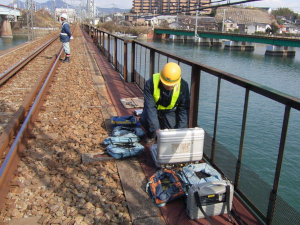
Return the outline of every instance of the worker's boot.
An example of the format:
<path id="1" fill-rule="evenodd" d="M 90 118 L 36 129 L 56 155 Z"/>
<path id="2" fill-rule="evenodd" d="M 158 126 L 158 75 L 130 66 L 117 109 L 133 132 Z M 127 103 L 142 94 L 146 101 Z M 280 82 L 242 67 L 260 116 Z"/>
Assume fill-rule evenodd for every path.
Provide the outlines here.
<path id="1" fill-rule="evenodd" d="M 149 138 L 147 137 L 145 141 L 146 146 L 147 145 L 150 145 L 154 143 L 155 142 L 155 138 Z"/>
<path id="2" fill-rule="evenodd" d="M 68 62 L 70 62 L 70 60 L 68 56 L 67 55 L 63 61 L 63 63 Z"/>

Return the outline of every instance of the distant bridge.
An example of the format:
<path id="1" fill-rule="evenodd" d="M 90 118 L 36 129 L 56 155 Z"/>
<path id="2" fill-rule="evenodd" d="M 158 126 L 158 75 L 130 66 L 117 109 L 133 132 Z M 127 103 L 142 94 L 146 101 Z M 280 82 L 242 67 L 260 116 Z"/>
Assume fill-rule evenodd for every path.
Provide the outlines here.
<path id="1" fill-rule="evenodd" d="M 250 42 L 268 44 L 278 46 L 299 47 L 300 47 L 300 38 L 288 38 L 278 37 L 268 36 L 248 35 L 242 34 L 228 33 L 208 32 L 202 31 L 197 32 L 197 33 L 199 37 L 203 38 L 222 39 L 226 39 L 237 42 Z M 195 36 L 195 32 L 193 31 L 180 30 L 166 29 L 154 29 L 154 33 L 157 34 L 163 34 L 183 36 Z"/>
<path id="2" fill-rule="evenodd" d="M 0 4 L 0 15 L 3 20 L 2 26 L 1 29 L 1 37 L 12 37 L 12 35 L 11 26 L 9 21 L 14 22 L 16 22 L 18 17 L 20 16 L 20 9 L 14 7 L 3 5 Z"/>

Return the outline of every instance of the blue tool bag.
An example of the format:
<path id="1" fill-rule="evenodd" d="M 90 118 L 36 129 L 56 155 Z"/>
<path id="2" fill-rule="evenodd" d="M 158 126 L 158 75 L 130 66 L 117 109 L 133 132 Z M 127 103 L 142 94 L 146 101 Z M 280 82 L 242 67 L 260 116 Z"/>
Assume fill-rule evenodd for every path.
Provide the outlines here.
<path id="1" fill-rule="evenodd" d="M 140 124 L 137 120 L 135 116 L 114 116 L 110 118 L 110 122 L 112 126 L 140 126 Z"/>
<path id="2" fill-rule="evenodd" d="M 144 152 L 144 146 L 136 142 L 134 142 L 132 143 L 120 144 L 108 145 L 106 149 L 107 149 L 109 155 L 110 155 L 116 159 L 120 159 L 132 156 L 135 156 L 140 154 Z"/>
<path id="3" fill-rule="evenodd" d="M 104 141 L 103 143 L 107 145 L 106 149 L 108 154 L 115 158 L 116 159 L 120 159 L 132 156 L 135 156 L 140 154 L 144 152 L 144 146 L 138 143 L 143 137 L 145 135 L 144 131 L 140 128 L 135 126 L 125 126 L 121 125 L 119 126 L 115 126 L 113 129 L 112 133 L 112 137 L 107 137 Z"/>

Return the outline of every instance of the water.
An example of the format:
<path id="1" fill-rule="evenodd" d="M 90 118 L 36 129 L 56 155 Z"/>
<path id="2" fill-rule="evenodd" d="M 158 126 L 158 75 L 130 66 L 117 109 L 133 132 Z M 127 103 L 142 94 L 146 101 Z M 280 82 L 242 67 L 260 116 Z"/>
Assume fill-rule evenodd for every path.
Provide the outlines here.
<path id="1" fill-rule="evenodd" d="M 255 50 L 250 52 L 224 50 L 224 46 L 218 47 L 199 46 L 192 43 L 179 43 L 166 41 L 146 40 L 147 44 L 153 47 L 212 67 L 264 85 L 292 96 L 300 98 L 299 86 L 300 82 L 300 49 L 295 47 L 296 57 L 288 58 L 269 56 L 265 56 L 266 45 L 262 44 L 255 44 Z M 272 187 L 275 172 L 284 112 L 284 106 L 272 100 L 262 97 L 257 94 L 250 92 L 247 122 L 243 156 L 243 164 L 257 173 L 260 179 L 264 180 Z M 218 125 L 217 140 L 237 157 L 238 153 L 240 133 L 243 109 L 243 105 L 245 93 L 244 89 L 222 80 Z M 299 148 L 300 144 L 300 131 L 299 127 L 300 121 L 300 113 L 296 110 L 291 110 L 291 114 L 280 180 L 279 195 L 300 213 L 300 206 L 299 189 L 300 178 L 298 175 L 300 172 L 299 164 L 300 160 Z M 214 118 L 216 97 L 217 79 L 202 72 L 201 74 L 200 97 L 200 104 L 198 122 L 210 135 L 213 135 Z M 183 76 L 188 82 L 189 78 L 185 75 L 190 73 L 190 71 L 183 67 Z"/>
<path id="2" fill-rule="evenodd" d="M 28 36 L 26 35 L 17 35 L 13 36 L 13 38 L 4 38 L 0 37 L 0 51 L 3 51 L 13 47 L 24 43 L 28 41 Z"/>

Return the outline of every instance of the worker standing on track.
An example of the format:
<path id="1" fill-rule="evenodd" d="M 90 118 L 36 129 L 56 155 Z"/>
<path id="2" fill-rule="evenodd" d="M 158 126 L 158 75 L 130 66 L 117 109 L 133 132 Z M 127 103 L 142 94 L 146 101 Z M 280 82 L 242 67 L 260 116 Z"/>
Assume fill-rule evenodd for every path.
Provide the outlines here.
<path id="1" fill-rule="evenodd" d="M 160 73 L 153 74 L 153 75 L 146 83 L 144 89 L 144 106 L 140 121 L 147 133 L 146 145 L 154 142 L 159 130 L 162 129 L 186 128 L 188 125 L 188 119 L 190 103 L 189 87 L 186 81 L 181 78 L 181 68 L 175 62 L 170 62 L 164 66 Z"/>
<path id="2" fill-rule="evenodd" d="M 67 15 L 64 13 L 60 15 L 62 22 L 60 37 L 60 40 L 63 44 L 63 48 L 66 55 L 64 61 L 63 59 L 64 64 L 66 62 L 70 62 L 70 48 L 69 41 L 70 43 L 71 34 L 70 27 L 67 21 Z"/>

